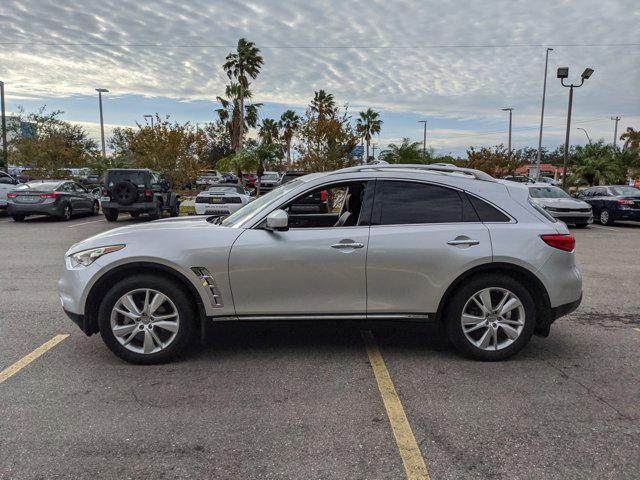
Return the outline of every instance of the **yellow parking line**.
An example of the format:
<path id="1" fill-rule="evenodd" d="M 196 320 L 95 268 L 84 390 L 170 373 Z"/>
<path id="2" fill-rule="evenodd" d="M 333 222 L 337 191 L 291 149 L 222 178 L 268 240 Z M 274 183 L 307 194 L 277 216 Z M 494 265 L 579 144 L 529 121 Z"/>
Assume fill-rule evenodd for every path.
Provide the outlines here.
<path id="1" fill-rule="evenodd" d="M 634 328 L 634 330 L 640 333 L 640 328 Z"/>
<path id="2" fill-rule="evenodd" d="M 0 372 L 0 384 L 17 373 L 22 369 L 41 356 L 46 352 L 65 339 L 70 336 L 68 334 L 59 334 L 13 364 Z"/>
<path id="3" fill-rule="evenodd" d="M 380 351 L 376 343 L 371 331 L 362 331 L 362 336 L 365 343 L 367 352 L 392 429 L 403 463 L 406 474 L 408 480 L 430 480 L 427 468 L 403 408 Z"/>

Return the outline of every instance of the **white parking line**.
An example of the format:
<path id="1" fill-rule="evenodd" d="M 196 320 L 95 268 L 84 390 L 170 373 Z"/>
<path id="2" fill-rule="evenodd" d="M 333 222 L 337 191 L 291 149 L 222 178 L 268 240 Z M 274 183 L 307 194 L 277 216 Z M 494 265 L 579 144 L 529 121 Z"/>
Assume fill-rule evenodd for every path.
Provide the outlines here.
<path id="1" fill-rule="evenodd" d="M 96 220 L 70 225 L 67 226 L 68 228 L 72 228 L 88 224 L 100 222 L 105 222 L 104 218 L 100 220 Z"/>
<path id="2" fill-rule="evenodd" d="M 596 225 L 591 225 L 590 228 L 602 229 L 604 230 L 616 232 L 619 232 L 620 230 L 614 228 L 602 226 Z"/>

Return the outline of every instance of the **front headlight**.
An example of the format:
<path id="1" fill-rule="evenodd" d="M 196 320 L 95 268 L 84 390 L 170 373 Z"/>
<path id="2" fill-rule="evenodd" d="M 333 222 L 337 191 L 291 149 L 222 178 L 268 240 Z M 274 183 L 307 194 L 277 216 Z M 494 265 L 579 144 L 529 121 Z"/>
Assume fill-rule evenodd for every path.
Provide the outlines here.
<path id="1" fill-rule="evenodd" d="M 99 247 L 85 250 L 69 255 L 69 263 L 72 268 L 76 268 L 81 266 L 85 267 L 90 265 L 97 259 L 106 254 L 120 250 L 126 246 L 124 245 L 113 245 L 111 246 Z"/>

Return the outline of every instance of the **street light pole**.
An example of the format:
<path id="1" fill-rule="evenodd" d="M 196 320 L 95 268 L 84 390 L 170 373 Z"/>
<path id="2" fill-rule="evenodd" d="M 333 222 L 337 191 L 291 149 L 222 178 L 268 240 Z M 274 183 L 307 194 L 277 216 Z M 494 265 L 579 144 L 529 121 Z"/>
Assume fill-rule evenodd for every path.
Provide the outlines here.
<path id="1" fill-rule="evenodd" d="M 566 67 L 562 67 L 557 69 L 557 78 L 561 79 L 562 86 L 569 88 L 569 98 L 568 107 L 567 124 L 565 142 L 563 164 L 563 169 L 562 188 L 565 189 L 566 185 L 568 158 L 571 119 L 573 96 L 573 89 L 581 87 L 586 79 L 587 79 L 593 74 L 594 70 L 590 68 L 586 68 L 581 75 L 581 80 L 579 84 L 573 84 L 567 85 L 563 82 L 569 76 L 569 69 Z"/>
<path id="2" fill-rule="evenodd" d="M 509 127 L 508 146 L 508 156 L 509 160 L 511 159 L 512 145 L 512 114 L 513 108 L 511 107 L 506 107 L 508 108 L 503 108 L 502 111 L 508 111 L 509 113 Z"/>
<path id="3" fill-rule="evenodd" d="M 146 119 L 150 119 L 151 127 L 153 130 L 154 124 L 153 115 L 146 114 L 142 116 Z"/>
<path id="4" fill-rule="evenodd" d="M 613 142 L 614 149 L 617 148 L 617 137 L 618 123 L 621 118 L 620 116 L 615 116 L 610 119 L 615 121 L 614 133 L 614 137 Z"/>
<path id="5" fill-rule="evenodd" d="M 549 52 L 554 50 L 552 48 L 546 48 L 545 65 L 544 76 L 543 91 L 542 100 L 541 115 L 539 135 L 538 149 L 537 153 L 536 162 L 539 166 L 541 162 L 542 137 L 543 129 L 544 113 L 545 105 L 546 89 Z M 539 175 L 539 167 L 538 169 L 538 177 Z"/>
<path id="6" fill-rule="evenodd" d="M 3 149 L 2 162 L 0 162 L 0 167 L 4 169 L 8 169 L 8 157 L 7 134 L 6 116 L 5 107 L 5 99 L 4 82 L 0 81 L 0 92 L 1 114 L 1 123 L 2 137 Z"/>
<path id="7" fill-rule="evenodd" d="M 425 120 L 420 120 L 422 121 L 418 121 L 418 123 L 422 123 L 424 124 L 423 139 L 423 157 L 426 157 L 426 135 L 427 121 Z"/>
<path id="8" fill-rule="evenodd" d="M 103 112 L 102 99 L 102 93 L 108 93 L 109 90 L 102 88 L 98 88 L 94 89 L 99 93 L 99 106 L 100 118 L 101 134 L 101 138 L 102 154 L 103 158 L 106 157 L 105 139 L 104 130 Z"/>
<path id="9" fill-rule="evenodd" d="M 585 133 L 585 134 L 587 138 L 589 144 L 591 144 L 592 143 L 590 138 L 586 130 L 586 129 L 579 127 L 576 129 L 581 130 Z"/>
<path id="10" fill-rule="evenodd" d="M 377 144 L 376 143 L 372 143 L 372 156 L 375 161 L 375 152 Z"/>

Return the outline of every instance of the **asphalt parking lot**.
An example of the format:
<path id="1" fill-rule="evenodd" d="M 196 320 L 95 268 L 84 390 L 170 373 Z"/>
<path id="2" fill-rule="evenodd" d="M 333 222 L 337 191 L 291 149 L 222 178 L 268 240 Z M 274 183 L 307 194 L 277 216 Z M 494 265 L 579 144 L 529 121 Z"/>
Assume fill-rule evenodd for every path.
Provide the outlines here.
<path id="1" fill-rule="evenodd" d="M 19 224 L 0 216 L 0 372 L 23 365 L 11 375 L 0 373 L 0 479 L 101 478 L 419 479 L 428 474 L 432 479 L 489 478 L 528 479 L 639 478 L 640 466 L 640 223 L 572 230 L 577 239 L 577 258 L 584 274 L 584 299 L 580 310 L 554 324 L 549 339 L 535 338 L 515 359 L 498 363 L 480 363 L 461 358 L 429 329 L 374 329 L 371 339 L 357 325 L 325 324 L 227 326 L 214 328 L 205 346 L 197 346 L 179 362 L 158 366 L 132 366 L 121 361 L 107 350 L 98 336 L 86 337 L 62 313 L 56 291 L 65 252 L 72 243 L 115 226 L 98 217 L 86 217 L 64 222 L 36 219 Z M 29 364 L 23 358 L 53 338 L 57 343 Z M 406 449 L 407 434 L 416 440 L 419 458 Z M 135 222 L 124 216 L 117 225 Z"/>

